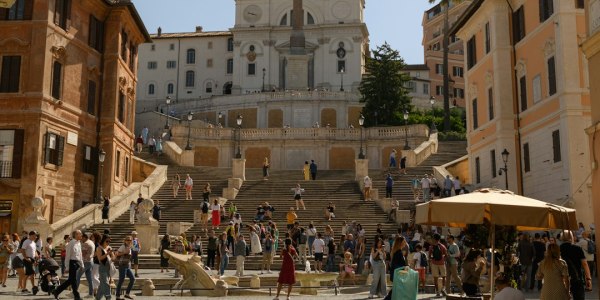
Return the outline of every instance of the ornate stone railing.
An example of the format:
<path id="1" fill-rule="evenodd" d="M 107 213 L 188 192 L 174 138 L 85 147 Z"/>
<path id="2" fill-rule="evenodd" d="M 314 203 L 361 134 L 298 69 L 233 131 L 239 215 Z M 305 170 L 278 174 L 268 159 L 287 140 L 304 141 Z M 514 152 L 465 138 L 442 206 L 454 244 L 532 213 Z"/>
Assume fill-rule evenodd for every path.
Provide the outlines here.
<path id="1" fill-rule="evenodd" d="M 258 128 L 246 129 L 242 128 L 240 137 L 242 141 L 247 140 L 294 140 L 299 139 L 322 140 L 349 140 L 356 141 L 360 140 L 361 132 L 360 128 Z M 364 140 L 382 140 L 399 139 L 404 138 L 406 134 L 410 137 L 427 137 L 429 133 L 429 128 L 427 125 L 419 124 L 399 127 L 383 127 L 367 128 L 363 129 L 363 136 Z M 234 139 L 237 130 L 231 128 L 191 128 L 191 137 L 195 140 L 213 140 Z M 172 133 L 174 137 L 182 138 L 187 137 L 188 127 L 181 125 L 174 125 L 172 128 Z"/>
<path id="2" fill-rule="evenodd" d="M 124 190 L 118 195 L 112 197 L 109 212 L 109 220 L 112 221 L 128 210 L 130 203 L 138 198 L 139 192 L 145 197 L 150 197 L 157 192 L 167 179 L 167 166 L 159 166 L 134 157 L 132 170 L 140 174 L 135 174 L 146 178 L 141 182 L 133 182 Z M 40 232 L 42 236 L 47 236 L 62 237 L 78 229 L 85 229 L 102 222 L 102 204 L 90 204 L 76 211 L 70 215 L 52 224 L 48 224 L 47 220 L 42 217 L 40 212 L 41 208 L 35 210 L 35 203 L 33 203 L 34 207 L 34 211 L 23 223 L 25 230 L 36 230 Z M 148 174 L 149 169 L 153 170 Z"/>
<path id="3" fill-rule="evenodd" d="M 186 151 L 182 149 L 175 143 L 171 141 L 164 141 L 163 144 L 163 153 L 172 160 L 176 162 L 179 166 L 193 166 L 194 162 L 194 151 Z"/>
<path id="4" fill-rule="evenodd" d="M 463 184 L 469 186 L 471 182 L 470 180 L 468 155 L 467 155 L 443 165 L 434 167 L 434 175 L 438 182 L 443 182 L 443 181 L 447 175 L 454 176 L 452 177 L 459 176 Z"/>

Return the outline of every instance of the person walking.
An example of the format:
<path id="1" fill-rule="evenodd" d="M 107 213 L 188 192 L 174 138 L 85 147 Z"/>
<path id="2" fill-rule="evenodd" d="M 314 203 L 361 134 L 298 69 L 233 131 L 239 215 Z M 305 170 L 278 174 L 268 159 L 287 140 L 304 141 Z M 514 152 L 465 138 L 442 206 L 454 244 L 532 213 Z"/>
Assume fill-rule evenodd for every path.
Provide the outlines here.
<path id="1" fill-rule="evenodd" d="M 134 275 L 131 270 L 132 246 L 133 237 L 128 235 L 124 240 L 123 244 L 118 248 L 116 255 L 116 259 L 118 263 L 118 271 L 119 275 L 118 280 L 116 287 L 116 294 L 117 300 L 121 300 L 125 299 L 121 295 L 121 291 L 126 275 L 129 279 L 129 281 L 124 297 L 128 299 L 134 299 L 130 294 L 136 280 Z"/>
<path id="2" fill-rule="evenodd" d="M 397 152 L 396 149 L 392 149 L 392 150 L 389 157 L 389 167 L 392 168 L 396 168 L 396 156 Z"/>
<path id="3" fill-rule="evenodd" d="M 193 179 L 191 178 L 189 174 L 186 174 L 186 177 L 184 185 L 186 193 L 186 197 L 185 200 L 192 200 L 192 199 Z"/>
<path id="4" fill-rule="evenodd" d="M 112 250 L 110 246 L 110 239 L 109 235 L 105 235 L 101 237 L 101 238 L 95 252 L 98 262 L 99 284 L 96 293 L 95 299 L 98 300 L 102 299 L 103 297 L 108 300 L 112 299 L 111 298 L 111 288 L 109 283 L 111 275 L 110 274 L 111 266 L 115 258 Z"/>
<path id="5" fill-rule="evenodd" d="M 594 276 L 594 272 L 593 272 L 595 264 L 594 260 L 595 252 L 595 248 L 596 250 L 595 244 L 590 238 L 590 232 L 588 231 L 584 231 L 581 238 L 578 242 L 577 245 L 579 245 L 582 249 L 586 258 L 589 270 L 590 270 L 590 276 Z"/>
<path id="6" fill-rule="evenodd" d="M 385 180 L 386 182 L 386 198 L 392 198 L 392 191 L 394 183 L 393 177 L 392 177 L 390 173 L 388 173 Z"/>
<path id="7" fill-rule="evenodd" d="M 204 200 L 202 201 L 209 202 L 209 200 L 211 192 L 211 187 L 210 183 L 206 183 L 203 189 L 203 195 L 202 193 L 203 199 Z"/>
<path id="8" fill-rule="evenodd" d="M 522 277 L 525 277 L 521 281 L 521 286 L 520 288 L 524 290 L 528 292 L 533 281 L 534 274 L 532 272 L 532 266 L 535 255 L 534 247 L 530 240 L 530 237 L 528 233 L 523 233 L 520 240 L 518 242 L 517 249 L 517 256 L 521 265 Z"/>
<path id="9" fill-rule="evenodd" d="M 149 130 L 146 125 L 142 130 L 141 133 L 141 134 L 143 141 L 144 144 L 148 144 L 149 140 L 148 142 L 148 138 Z"/>
<path id="10" fill-rule="evenodd" d="M 370 288 L 369 299 L 373 299 L 378 293 L 380 297 L 384 297 L 387 293 L 386 272 L 386 266 L 385 262 L 386 258 L 386 253 L 383 247 L 383 240 L 379 238 L 374 241 L 374 245 L 371 250 L 372 264 L 373 276 L 373 280 Z"/>
<path id="11" fill-rule="evenodd" d="M 27 239 L 23 240 L 20 249 L 23 257 L 22 261 L 25 269 L 24 273 L 22 277 L 20 277 L 20 281 L 22 284 L 22 291 L 27 293 L 26 286 L 26 282 L 29 277 L 32 286 L 32 290 L 33 294 L 37 294 L 37 287 L 35 283 L 35 270 L 34 266 L 38 258 L 38 254 L 36 242 L 35 242 L 38 237 L 36 231 L 30 231 Z M 69 272 L 70 277 L 74 280 L 76 274 L 71 275 Z M 66 260 L 67 263 L 70 260 Z"/>
<path id="12" fill-rule="evenodd" d="M 2 236 L 2 241 L 0 245 L 0 284 L 2 287 L 6 287 L 6 282 L 8 275 L 8 269 L 10 261 L 10 257 L 14 250 L 12 243 L 10 241 L 10 237 L 7 233 Z"/>
<path id="13" fill-rule="evenodd" d="M 446 175 L 446 178 L 444 179 L 443 186 L 444 187 L 443 192 L 442 198 L 449 197 L 451 196 L 451 192 L 453 184 L 451 178 L 450 180 L 450 175 Z"/>
<path id="14" fill-rule="evenodd" d="M 420 193 L 421 189 L 421 185 L 420 181 L 417 177 L 416 174 L 412 180 L 411 178 L 411 190 L 413 194 L 413 198 L 415 202 L 418 202 L 419 200 Z"/>
<path id="15" fill-rule="evenodd" d="M 82 275 L 85 274 L 87 282 L 88 288 L 88 297 L 92 297 L 94 294 L 94 288 L 98 287 L 93 285 L 92 273 L 93 261 L 93 257 L 95 253 L 95 244 L 90 240 L 88 234 L 82 234 L 81 247 L 83 262 L 83 268 L 78 269 L 77 278 L 77 286 L 79 286 Z"/>
<path id="16" fill-rule="evenodd" d="M 311 178 L 312 180 L 316 180 L 317 174 L 317 169 L 318 169 L 317 165 L 314 160 L 311 160 L 310 169 Z"/>
<path id="17" fill-rule="evenodd" d="M 263 180 L 268 180 L 269 174 L 269 170 L 270 166 L 269 161 L 267 157 L 265 157 L 263 161 L 262 169 L 263 175 Z"/>
<path id="18" fill-rule="evenodd" d="M 103 200 L 102 215 L 102 220 L 103 224 L 105 223 L 109 223 L 110 202 L 109 198 L 105 196 Z"/>
<path id="19" fill-rule="evenodd" d="M 537 274 L 537 270 L 539 266 L 539 263 L 543 260 L 545 256 L 546 246 L 539 233 L 535 233 L 534 238 L 533 244 L 534 252 L 534 256 L 532 266 L 532 270 L 531 274 L 533 275 Z M 542 287 L 542 281 L 532 278 L 531 284 L 530 283 L 529 289 L 533 290 L 536 282 L 537 282 L 537 290 L 540 291 Z"/>
<path id="20" fill-rule="evenodd" d="M 407 174 L 406 167 L 406 162 L 407 158 L 408 157 L 404 156 L 400 159 L 400 172 L 402 175 L 406 175 Z"/>
<path id="21" fill-rule="evenodd" d="M 161 240 L 160 245 L 159 251 L 160 257 L 160 261 L 161 273 L 163 273 L 166 269 L 166 272 L 169 272 L 169 259 L 165 256 L 164 251 L 166 250 L 170 250 L 171 246 L 170 237 L 168 234 L 165 234 Z"/>
<path id="22" fill-rule="evenodd" d="M 207 247 L 207 255 L 206 266 L 210 267 L 212 269 L 216 268 L 215 267 L 215 261 L 216 255 L 218 248 L 218 239 L 215 235 L 215 233 L 212 229 L 208 238 Z"/>
<path id="23" fill-rule="evenodd" d="M 393 245 L 391 251 L 391 259 L 389 271 L 390 277 L 390 281 L 393 282 L 394 280 L 394 274 L 396 269 L 404 267 L 408 265 L 405 257 L 403 253 L 404 249 L 408 247 L 408 245 L 404 237 L 400 235 L 395 237 Z M 390 289 L 389 293 L 385 296 L 384 300 L 390 300 L 394 298 L 392 293 L 393 289 Z"/>
<path id="24" fill-rule="evenodd" d="M 52 293 L 55 299 L 59 299 L 59 295 L 68 287 L 70 286 L 73 297 L 77 300 L 81 299 L 79 292 L 78 293 L 77 274 L 78 270 L 83 267 L 83 258 L 81 246 L 82 232 L 77 230 L 72 233 L 73 239 L 67 244 L 66 249 L 66 253 L 65 260 L 68 264 L 66 271 L 68 271 L 68 279 L 56 288 Z M 32 236 L 30 231 L 30 237 Z"/>
<path id="25" fill-rule="evenodd" d="M 335 259 L 336 247 L 334 236 L 333 238 L 333 234 L 328 240 L 326 244 L 327 246 L 327 260 L 325 268 L 326 273 L 327 272 L 333 272 L 335 268 Z"/>
<path id="26" fill-rule="evenodd" d="M 262 275 L 265 270 L 266 269 L 267 274 L 272 274 L 270 269 L 271 267 L 274 248 L 274 242 L 271 233 L 266 232 L 265 236 L 263 254 L 260 274 Z"/>
<path id="27" fill-rule="evenodd" d="M 153 136 L 148 139 L 148 143 L 147 143 L 149 147 L 149 154 L 153 154 L 156 148 L 156 141 L 154 137 L 155 136 Z"/>
<path id="28" fill-rule="evenodd" d="M 585 298 L 585 290 L 592 290 L 592 283 L 591 276 L 585 255 L 580 246 L 574 244 L 574 239 L 573 232 L 569 230 L 563 230 L 561 237 L 562 243 L 560 246 L 561 257 L 565 260 L 568 266 L 570 281 L 570 287 L 571 295 L 573 300 L 581 300 Z"/>
<path id="29" fill-rule="evenodd" d="M 453 185 L 454 193 L 455 196 L 460 194 L 462 188 L 461 186 L 461 182 L 459 178 L 459 176 L 456 176 L 453 181 Z"/>
<path id="30" fill-rule="evenodd" d="M 540 298 L 546 300 L 555 300 L 570 299 L 570 293 L 569 268 L 566 261 L 561 258 L 561 252 L 559 246 L 555 244 L 551 244 L 545 252 L 545 258 L 540 263 L 535 275 L 537 280 L 544 280 L 544 284 L 541 290 L 541 294 Z"/>
<path id="31" fill-rule="evenodd" d="M 137 211 L 137 203 L 134 201 L 133 201 L 130 203 L 129 210 L 130 215 L 129 222 L 131 225 L 135 224 L 135 220 Z M 140 195 L 141 197 L 141 194 Z"/>
<path id="32" fill-rule="evenodd" d="M 445 263 L 447 255 L 447 250 L 445 246 L 440 242 L 441 237 L 437 232 L 433 236 L 433 244 L 429 248 L 429 258 L 432 276 L 433 276 L 436 295 L 438 298 L 440 295 L 440 293 L 445 295 L 446 291 L 444 290 L 444 286 L 439 287 L 439 277 L 442 277 L 442 282 L 445 282 L 447 272 L 445 267 Z"/>
<path id="33" fill-rule="evenodd" d="M 319 273 L 323 271 L 323 259 L 325 248 L 325 243 L 322 237 L 321 233 L 317 233 L 317 237 L 316 238 L 313 242 L 311 248 L 313 254 L 314 252 L 315 268 L 316 272 Z"/>
<path id="34" fill-rule="evenodd" d="M 424 179 L 423 177 L 420 181 L 421 183 L 421 188 L 423 192 L 423 199 L 426 203 L 427 202 L 431 200 L 430 195 L 430 184 L 431 182 L 428 174 L 425 174 Z"/>
<path id="35" fill-rule="evenodd" d="M 180 176 L 181 175 L 177 174 L 173 176 L 173 178 L 171 182 L 171 186 L 173 193 L 173 198 L 175 199 L 177 197 L 179 188 L 181 187 L 181 181 Z"/>
<path id="36" fill-rule="evenodd" d="M 458 288 L 460 293 L 462 294 L 462 283 L 460 277 L 458 273 L 458 263 L 461 256 L 460 248 L 455 242 L 455 237 L 452 235 L 448 235 L 447 238 L 448 245 L 447 252 L 448 250 L 447 260 L 446 273 L 445 290 L 450 293 L 452 291 L 451 286 L 451 282 L 453 279 L 455 284 Z"/>
<path id="37" fill-rule="evenodd" d="M 297 254 L 292 244 L 292 239 L 285 239 L 285 245 L 280 255 L 283 260 L 278 280 L 277 290 L 277 294 L 274 300 L 279 300 L 279 296 L 282 288 L 284 284 L 288 285 L 287 294 L 287 299 L 289 299 L 291 291 L 293 286 L 296 282 L 295 275 L 295 271 L 294 258 L 297 258 Z"/>
<path id="38" fill-rule="evenodd" d="M 212 224 L 212 229 L 217 231 L 220 225 L 220 206 L 218 200 L 219 199 L 214 199 L 212 206 L 211 204 Z"/>
<path id="39" fill-rule="evenodd" d="M 141 243 L 137 236 L 137 232 L 132 230 L 131 234 L 132 238 L 131 257 L 131 261 L 133 265 L 133 268 L 135 272 L 135 278 L 139 277 L 138 273 L 139 261 L 139 254 L 141 250 Z"/>
<path id="40" fill-rule="evenodd" d="M 306 210 L 304 203 L 302 199 L 302 193 L 306 192 L 305 191 L 305 189 L 301 188 L 300 184 L 298 183 L 295 188 L 293 188 L 290 190 L 294 192 L 294 199 L 296 203 L 296 210 L 299 210 L 300 205 L 302 206 L 303 210 Z"/>
<path id="41" fill-rule="evenodd" d="M 218 274 L 218 275 L 223 276 L 224 272 L 227 267 L 229 262 L 229 258 L 228 255 L 230 251 L 227 245 L 227 234 L 222 232 L 218 245 L 220 261 L 220 268 Z"/>
<path id="42" fill-rule="evenodd" d="M 142 152 L 143 148 L 143 141 L 142 134 L 135 139 L 136 145 L 136 151 L 139 155 Z"/>
<path id="43" fill-rule="evenodd" d="M 367 175 L 366 175 L 363 180 L 364 186 L 364 197 L 365 201 L 367 201 L 371 200 L 371 194 L 372 182 L 371 178 Z"/>
<path id="44" fill-rule="evenodd" d="M 246 247 L 247 245 L 243 234 L 240 234 L 235 244 L 234 249 L 234 255 L 236 258 L 236 271 L 235 276 L 242 277 L 244 274 L 244 266 L 246 255 Z"/>
<path id="45" fill-rule="evenodd" d="M 360 236 L 357 238 L 357 242 L 355 248 L 355 260 L 357 263 L 357 268 L 356 272 L 357 274 L 361 274 L 364 267 L 365 257 L 366 247 L 365 238 L 364 236 Z"/>
<path id="46" fill-rule="evenodd" d="M 309 224 L 307 229 L 306 230 L 307 239 L 308 243 L 308 250 L 309 256 L 313 256 L 313 244 L 317 236 L 317 230 L 312 221 Z"/>
<path id="47" fill-rule="evenodd" d="M 308 162 L 309 161 L 305 161 L 303 168 L 303 172 L 304 180 L 306 181 L 310 180 L 310 166 Z"/>

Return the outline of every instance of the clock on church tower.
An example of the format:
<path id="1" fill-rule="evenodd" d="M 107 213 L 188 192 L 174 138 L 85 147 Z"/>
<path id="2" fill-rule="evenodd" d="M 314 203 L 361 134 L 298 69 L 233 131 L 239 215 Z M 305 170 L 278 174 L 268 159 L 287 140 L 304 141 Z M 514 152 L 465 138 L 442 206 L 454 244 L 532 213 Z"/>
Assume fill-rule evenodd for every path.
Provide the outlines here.
<path id="1" fill-rule="evenodd" d="M 244 20 L 251 24 L 255 24 L 258 20 L 259 21 L 262 15 L 262 10 L 259 6 L 255 5 L 249 5 L 243 9 L 243 16 Z"/>

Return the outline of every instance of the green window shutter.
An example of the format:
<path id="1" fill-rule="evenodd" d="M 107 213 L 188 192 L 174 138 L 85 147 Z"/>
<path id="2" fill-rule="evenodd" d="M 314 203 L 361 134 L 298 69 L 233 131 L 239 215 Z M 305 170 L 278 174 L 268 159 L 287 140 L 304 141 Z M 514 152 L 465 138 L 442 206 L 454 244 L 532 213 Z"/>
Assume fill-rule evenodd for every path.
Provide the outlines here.
<path id="1" fill-rule="evenodd" d="M 50 163 L 51 149 L 49 146 L 50 142 L 50 138 L 51 134 L 50 133 L 46 133 L 45 140 L 45 148 L 44 163 L 46 164 Z"/>
<path id="2" fill-rule="evenodd" d="M 61 136 L 57 136 L 57 154 L 56 165 L 58 166 L 62 166 L 63 162 L 64 148 L 65 138 Z"/>

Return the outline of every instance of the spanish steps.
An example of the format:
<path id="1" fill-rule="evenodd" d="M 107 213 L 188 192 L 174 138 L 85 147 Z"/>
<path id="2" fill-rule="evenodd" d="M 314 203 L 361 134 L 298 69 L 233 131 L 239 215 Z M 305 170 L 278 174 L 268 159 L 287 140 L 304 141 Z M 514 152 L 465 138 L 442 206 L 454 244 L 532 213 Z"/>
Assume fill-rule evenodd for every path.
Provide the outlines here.
<path id="1" fill-rule="evenodd" d="M 246 169 L 246 178 L 234 202 L 246 225 L 255 217 L 257 206 L 266 201 L 275 208 L 273 219 L 280 231 L 280 239 L 284 236 L 286 221 L 285 216 L 290 207 L 295 207 L 292 189 L 298 182 L 305 190 L 303 198 L 307 210 L 297 211 L 298 221 L 304 227 L 312 220 L 319 233 L 323 232 L 326 225 L 331 224 L 338 242 L 343 222 L 355 221 L 364 227 L 367 239 L 367 249 L 370 249 L 377 224 L 381 224 L 385 235 L 397 232 L 398 225 L 389 221 L 381 208 L 371 201 L 365 202 L 358 183 L 354 179 L 354 170 L 319 170 L 316 181 L 303 181 L 302 170 L 271 170 L 269 180 L 263 180 L 261 169 Z M 211 197 L 221 196 L 223 188 L 227 187 L 227 180 L 231 175 L 231 168 L 191 167 L 183 167 L 177 165 L 164 156 L 155 157 L 143 152 L 139 157 L 158 164 L 168 165 L 168 180 L 152 199 L 159 200 L 162 208 L 159 235 L 165 234 L 167 222 L 193 222 L 194 210 L 199 210 L 202 202 L 202 188 L 207 182 L 211 184 L 212 190 Z M 398 170 L 369 170 L 375 187 L 379 189 L 380 197 L 385 195 L 385 175 L 388 171 L 392 173 L 395 179 L 394 198 L 402 201 L 399 209 L 412 210 L 414 206 L 410 190 L 409 179 L 412 174 L 422 175 L 426 173 L 431 174 L 432 167 L 452 161 L 466 154 L 466 142 L 441 142 L 437 153 L 431 156 L 419 166 L 408 168 L 408 176 L 400 175 Z M 119 245 L 125 236 L 135 229 L 135 225 L 129 224 L 129 212 L 126 212 L 109 224 L 98 224 L 89 229 L 102 231 L 108 228 L 111 233 L 113 246 Z M 174 200 L 170 183 L 175 174 L 179 174 L 183 180 L 188 173 L 194 180 L 193 200 L 185 200 L 183 188 Z M 156 253 L 151 255 L 140 255 L 140 268 L 159 268 L 159 257 Z M 261 256 L 251 256 L 246 259 L 245 268 L 249 270 L 260 269 Z M 186 232 L 188 239 L 195 234 L 200 235 L 206 248 L 207 240 L 198 223 Z M 330 201 L 336 205 L 335 220 L 327 221 L 324 216 L 324 211 Z M 274 259 L 273 269 L 278 269 L 282 261 L 277 255 Z M 250 240 L 248 232 L 245 228 L 242 232 L 246 237 L 247 244 Z M 235 263 L 230 261 L 228 269 L 235 269 Z M 217 232 L 222 232 L 227 224 L 222 224 Z"/>

